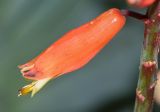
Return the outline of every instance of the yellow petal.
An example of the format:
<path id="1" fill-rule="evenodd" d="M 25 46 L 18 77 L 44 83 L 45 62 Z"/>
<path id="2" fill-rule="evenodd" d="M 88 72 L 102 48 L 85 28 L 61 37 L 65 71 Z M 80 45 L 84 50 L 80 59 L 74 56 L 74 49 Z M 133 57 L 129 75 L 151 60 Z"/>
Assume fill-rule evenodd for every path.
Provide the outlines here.
<path id="1" fill-rule="evenodd" d="M 33 97 L 45 84 L 52 78 L 47 78 L 39 80 L 33 82 L 30 84 L 23 87 L 19 90 L 19 92 L 18 96 L 25 95 L 31 92 L 31 97 Z"/>

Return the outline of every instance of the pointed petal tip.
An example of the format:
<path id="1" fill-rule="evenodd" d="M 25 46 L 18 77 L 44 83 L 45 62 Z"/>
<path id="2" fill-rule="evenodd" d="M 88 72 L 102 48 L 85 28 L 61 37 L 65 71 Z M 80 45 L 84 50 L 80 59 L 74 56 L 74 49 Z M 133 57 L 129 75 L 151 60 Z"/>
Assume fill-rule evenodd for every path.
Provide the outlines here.
<path id="1" fill-rule="evenodd" d="M 38 91 L 39 93 L 39 90 L 43 88 L 43 86 L 52 78 L 45 78 L 47 79 L 43 79 L 35 81 L 30 84 L 27 85 L 23 87 L 19 90 L 18 97 L 31 93 L 31 99 Z"/>

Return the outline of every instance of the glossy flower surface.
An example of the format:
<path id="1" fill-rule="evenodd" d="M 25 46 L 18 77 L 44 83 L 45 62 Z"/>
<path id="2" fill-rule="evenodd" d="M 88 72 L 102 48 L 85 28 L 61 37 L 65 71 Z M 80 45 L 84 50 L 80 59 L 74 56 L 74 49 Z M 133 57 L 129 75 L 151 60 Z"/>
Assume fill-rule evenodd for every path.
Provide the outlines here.
<path id="1" fill-rule="evenodd" d="M 127 2 L 131 5 L 141 8 L 147 7 L 151 5 L 151 4 L 155 2 L 155 0 L 127 0 Z"/>
<path id="2" fill-rule="evenodd" d="M 33 83 L 24 87 L 19 91 L 19 95 L 28 94 L 26 93 L 32 92 L 32 96 L 42 88 L 42 86 L 46 84 L 50 79 L 55 78 L 66 73 L 71 72 L 80 68 L 89 62 L 106 44 L 121 30 L 125 23 L 125 17 L 121 14 L 120 10 L 114 8 L 102 13 L 102 14 L 91 21 L 79 27 L 72 30 L 67 33 L 54 43 L 38 56 L 34 59 L 23 65 L 19 66 L 24 77 L 28 79 L 35 80 Z"/>

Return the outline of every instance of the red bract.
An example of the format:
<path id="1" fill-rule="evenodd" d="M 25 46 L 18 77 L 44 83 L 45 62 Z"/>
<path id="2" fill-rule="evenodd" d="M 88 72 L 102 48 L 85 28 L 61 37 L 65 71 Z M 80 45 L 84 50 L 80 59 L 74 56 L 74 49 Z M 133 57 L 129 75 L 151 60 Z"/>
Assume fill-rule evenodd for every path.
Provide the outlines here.
<path id="1" fill-rule="evenodd" d="M 90 61 L 111 39 L 118 33 L 125 23 L 125 18 L 118 9 L 113 8 L 108 11 L 105 12 L 93 20 L 79 27 L 74 29 L 67 33 L 54 43 L 42 53 L 37 57 L 29 62 L 23 65 L 19 66 L 24 77 L 28 79 L 36 80 L 36 81 L 28 86 L 26 86 L 20 90 L 20 96 L 22 93 L 22 95 L 32 91 L 32 95 L 36 93 L 49 79 L 57 77 L 66 73 L 71 72 L 75 70 L 80 68 Z M 34 90 L 34 89 L 36 85 L 38 85 L 38 89 Z M 41 81 L 42 84 L 38 83 Z"/>
<path id="2" fill-rule="evenodd" d="M 127 0 L 128 3 L 132 5 L 137 7 L 142 8 L 150 6 L 154 1 L 155 3 L 155 0 Z"/>

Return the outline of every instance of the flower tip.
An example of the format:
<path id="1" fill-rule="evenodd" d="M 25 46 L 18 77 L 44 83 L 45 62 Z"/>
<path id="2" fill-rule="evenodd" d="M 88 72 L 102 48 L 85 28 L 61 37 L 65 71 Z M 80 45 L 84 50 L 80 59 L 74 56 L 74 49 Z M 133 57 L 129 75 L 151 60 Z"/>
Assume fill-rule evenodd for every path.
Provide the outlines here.
<path id="1" fill-rule="evenodd" d="M 19 92 L 18 97 L 25 95 L 31 92 L 31 97 L 33 97 L 45 84 L 52 78 L 47 78 L 45 79 L 39 80 L 32 82 L 32 83 L 25 86 L 20 89 Z"/>
<path id="2" fill-rule="evenodd" d="M 29 66 L 25 65 L 21 65 L 17 67 L 19 68 L 21 73 L 24 74 L 30 71 L 34 66 L 34 64 L 33 64 Z"/>
<path id="3" fill-rule="evenodd" d="M 16 96 L 20 97 L 22 95 L 19 91 L 19 94 Z"/>
<path id="4" fill-rule="evenodd" d="M 34 64 L 23 64 L 25 65 L 21 65 L 17 67 L 19 68 L 21 73 L 22 73 L 22 76 L 28 79 L 35 80 L 37 72 L 34 68 Z"/>
<path id="5" fill-rule="evenodd" d="M 36 81 L 35 81 L 30 84 L 25 86 L 20 89 L 19 88 L 19 92 L 18 96 L 20 96 L 25 95 L 33 91 L 34 87 L 36 83 Z"/>

